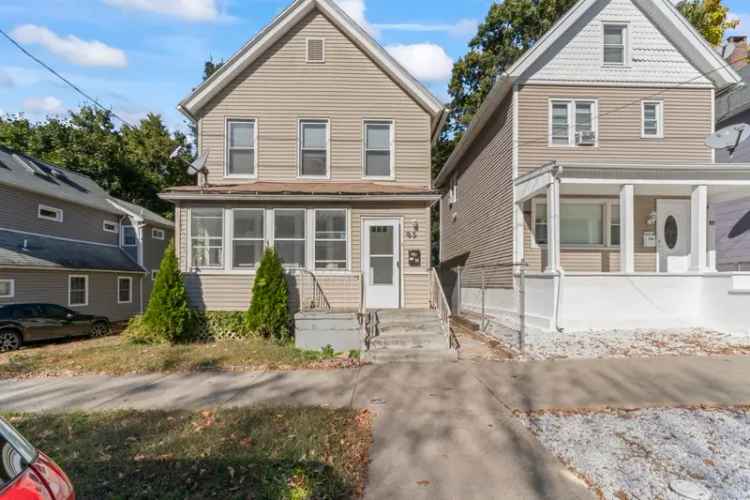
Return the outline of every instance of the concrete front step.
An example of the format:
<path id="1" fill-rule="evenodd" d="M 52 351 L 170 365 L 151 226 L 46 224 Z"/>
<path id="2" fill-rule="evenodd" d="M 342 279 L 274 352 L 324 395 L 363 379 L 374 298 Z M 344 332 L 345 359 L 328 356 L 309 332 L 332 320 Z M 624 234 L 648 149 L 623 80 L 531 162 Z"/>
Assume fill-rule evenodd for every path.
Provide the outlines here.
<path id="1" fill-rule="evenodd" d="M 443 348 L 444 349 L 384 349 L 370 350 L 363 354 L 363 359 L 367 362 L 375 364 L 379 364 L 403 362 L 427 362 L 453 362 L 457 361 L 457 351 Z"/>
<path id="2" fill-rule="evenodd" d="M 423 322 L 439 320 L 438 314 L 434 311 L 428 310 L 382 310 L 377 312 L 378 324 L 385 325 L 393 323 L 405 323 L 418 324 Z"/>
<path id="3" fill-rule="evenodd" d="M 295 320 L 295 326 L 296 330 L 316 330 L 320 331 L 343 330 L 354 328 L 359 328 L 359 323 L 357 319 L 322 319 L 299 319 Z"/>
<path id="4" fill-rule="evenodd" d="M 442 334 L 442 325 L 440 321 L 429 321 L 421 323 L 397 322 L 385 324 L 378 323 L 378 331 L 380 335 L 403 334 L 409 333 L 420 334 Z"/>
<path id="5" fill-rule="evenodd" d="M 401 335 L 377 336 L 370 340 L 370 349 L 423 349 L 445 349 L 449 348 L 448 339 L 442 335 L 428 334 L 430 335 L 420 334 L 405 334 Z"/>

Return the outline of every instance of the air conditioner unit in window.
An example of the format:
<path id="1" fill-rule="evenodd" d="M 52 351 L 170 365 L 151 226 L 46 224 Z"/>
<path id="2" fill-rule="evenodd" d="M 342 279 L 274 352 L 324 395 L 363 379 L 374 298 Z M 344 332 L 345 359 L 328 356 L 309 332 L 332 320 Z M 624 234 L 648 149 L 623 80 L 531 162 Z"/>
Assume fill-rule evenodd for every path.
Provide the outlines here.
<path id="1" fill-rule="evenodd" d="M 587 131 L 583 132 L 576 132 L 576 144 L 584 146 L 592 146 L 596 145 L 596 141 L 597 137 L 596 132 L 592 131 Z"/>

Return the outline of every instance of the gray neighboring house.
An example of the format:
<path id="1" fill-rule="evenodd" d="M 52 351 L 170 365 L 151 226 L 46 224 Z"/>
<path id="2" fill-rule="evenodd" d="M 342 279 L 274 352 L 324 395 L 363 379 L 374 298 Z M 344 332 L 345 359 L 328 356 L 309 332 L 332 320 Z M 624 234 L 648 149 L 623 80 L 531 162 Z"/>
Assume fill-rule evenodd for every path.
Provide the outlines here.
<path id="1" fill-rule="evenodd" d="M 714 207 L 713 214 L 716 226 L 717 240 L 717 267 L 721 270 L 731 270 L 750 271 L 750 198 L 720 200 Z M 721 54 L 739 73 L 747 85 L 717 97 L 716 104 L 717 129 L 743 123 L 750 123 L 750 69 L 748 36 L 732 36 L 721 48 Z M 750 140 L 740 145 L 732 158 L 727 151 L 717 151 L 717 161 L 725 163 L 750 163 Z"/>
<path id="2" fill-rule="evenodd" d="M 164 250 L 174 234 L 174 223 L 144 208 L 112 197 L 90 178 L 7 149 L 0 146 L 0 242 L 0 304 L 31 302 L 55 303 L 85 313 L 107 316 L 111 321 L 123 321 L 142 311 L 147 303 Z"/>

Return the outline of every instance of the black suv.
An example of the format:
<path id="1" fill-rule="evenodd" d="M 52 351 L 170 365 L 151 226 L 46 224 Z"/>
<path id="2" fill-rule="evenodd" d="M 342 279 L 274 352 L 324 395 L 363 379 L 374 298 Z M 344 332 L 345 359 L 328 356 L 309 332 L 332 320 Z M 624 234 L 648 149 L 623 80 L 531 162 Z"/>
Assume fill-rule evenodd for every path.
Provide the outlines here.
<path id="1" fill-rule="evenodd" d="M 37 341 L 79 336 L 103 336 L 109 334 L 111 330 L 110 321 L 106 317 L 81 314 L 61 306 L 52 304 L 36 303 L 32 304 L 18 304 L 0 305 L 0 352 L 15 350 L 25 343 Z"/>

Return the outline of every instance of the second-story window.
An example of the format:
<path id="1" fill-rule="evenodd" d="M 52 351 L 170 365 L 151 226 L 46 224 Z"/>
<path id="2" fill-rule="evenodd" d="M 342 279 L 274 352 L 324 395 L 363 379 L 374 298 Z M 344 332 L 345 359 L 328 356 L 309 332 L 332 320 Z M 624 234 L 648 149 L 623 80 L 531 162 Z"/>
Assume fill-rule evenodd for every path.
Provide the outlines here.
<path id="1" fill-rule="evenodd" d="M 58 222 L 63 222 L 63 210 L 61 209 L 40 204 L 38 207 L 38 218 L 51 221 Z"/>
<path id="2" fill-rule="evenodd" d="M 244 177 L 251 178 L 256 176 L 256 122 L 253 120 L 229 120 L 227 123 L 227 134 L 228 138 L 227 151 L 226 176 L 231 177 Z"/>
<path id="3" fill-rule="evenodd" d="M 597 142 L 597 106 L 595 101 L 589 100 L 551 100 L 550 105 L 550 144 L 560 146 L 595 146 Z"/>
<path id="4" fill-rule="evenodd" d="M 127 247 L 133 247 L 137 246 L 137 237 L 136 232 L 134 227 L 129 225 L 122 226 L 122 246 Z"/>
<path id="5" fill-rule="evenodd" d="M 625 25 L 609 24 L 604 24 L 603 58 L 604 64 L 609 65 L 625 65 L 627 61 L 627 28 Z"/>
<path id="6" fill-rule="evenodd" d="M 329 134 L 328 130 L 329 124 L 327 120 L 301 120 L 299 126 L 299 175 L 302 177 L 328 177 L 329 149 Z"/>
<path id="7" fill-rule="evenodd" d="M 364 143 L 365 177 L 384 178 L 392 178 L 393 174 L 393 123 L 389 121 L 366 121 L 364 125 L 365 132 Z"/>
<path id="8" fill-rule="evenodd" d="M 663 138 L 663 102 L 661 101 L 642 102 L 642 137 L 647 138 Z"/>

